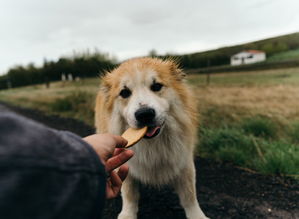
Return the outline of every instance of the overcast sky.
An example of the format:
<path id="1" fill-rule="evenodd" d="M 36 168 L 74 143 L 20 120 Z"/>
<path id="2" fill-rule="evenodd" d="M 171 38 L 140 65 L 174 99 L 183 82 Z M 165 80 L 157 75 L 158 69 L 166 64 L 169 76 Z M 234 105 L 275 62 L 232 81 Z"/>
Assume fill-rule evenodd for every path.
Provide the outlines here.
<path id="1" fill-rule="evenodd" d="M 38 65 L 42 64 L 44 59 L 55 60 L 62 56 L 72 55 L 74 51 L 80 52 L 88 49 L 92 50 L 96 48 L 104 52 L 108 52 L 121 60 L 136 56 L 148 54 L 149 50 L 154 49 L 160 54 L 170 53 L 187 53 L 217 48 L 299 31 L 299 0 L 206 0 L 154 0 L 150 1 L 142 0 L 29 0 L 0 0 L 0 74 L 5 72 L 11 67 L 18 64 L 26 65 L 31 62 Z"/>

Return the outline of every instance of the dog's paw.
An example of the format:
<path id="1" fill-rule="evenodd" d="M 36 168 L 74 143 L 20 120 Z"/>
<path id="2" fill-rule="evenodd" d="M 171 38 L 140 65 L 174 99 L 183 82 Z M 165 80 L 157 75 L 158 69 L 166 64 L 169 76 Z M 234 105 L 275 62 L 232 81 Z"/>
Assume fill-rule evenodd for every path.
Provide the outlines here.
<path id="1" fill-rule="evenodd" d="M 201 210 L 199 207 L 195 212 L 195 210 L 190 212 L 186 212 L 188 213 L 186 215 L 188 219 L 210 219 L 210 218 L 205 216 L 205 215 Z"/>
<path id="2" fill-rule="evenodd" d="M 186 217 L 189 219 L 211 219 L 209 217 L 203 216 L 198 216 L 194 217 Z"/>
<path id="3" fill-rule="evenodd" d="M 190 219 L 210 219 L 208 216 L 207 218 L 204 214 L 203 216 L 201 215 L 202 216 L 190 217 Z M 189 219 L 189 217 L 187 218 Z"/>
<path id="4" fill-rule="evenodd" d="M 131 214 L 127 212 L 122 212 L 118 215 L 117 219 L 137 219 L 137 215 L 135 214 Z"/>

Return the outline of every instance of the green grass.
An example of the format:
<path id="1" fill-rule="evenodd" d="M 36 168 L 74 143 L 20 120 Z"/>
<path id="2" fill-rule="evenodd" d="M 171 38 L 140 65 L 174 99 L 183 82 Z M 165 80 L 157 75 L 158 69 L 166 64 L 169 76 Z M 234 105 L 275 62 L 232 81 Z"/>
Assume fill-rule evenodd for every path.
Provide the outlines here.
<path id="1" fill-rule="evenodd" d="M 235 127 L 233 128 L 201 129 L 200 138 L 200 142 L 198 146 L 198 151 L 202 156 L 221 161 L 229 161 L 240 166 L 253 169 L 259 172 L 267 174 L 274 174 L 299 176 L 299 146 L 287 141 L 265 139 L 261 137 L 256 137 L 245 132 L 239 128 Z"/>
<path id="2" fill-rule="evenodd" d="M 299 176 L 299 149 L 298 145 L 292 144 L 290 142 L 278 141 L 272 142 L 264 142 L 260 144 L 263 150 L 263 159 L 254 158 L 253 167 L 263 173 L 268 173 L 286 175 L 295 175 Z"/>
<path id="3" fill-rule="evenodd" d="M 252 118 L 246 118 L 242 123 L 242 127 L 246 134 L 251 134 L 257 137 L 271 138 L 275 138 L 277 135 L 277 127 L 270 119 L 261 117 L 254 117 Z"/>
<path id="4" fill-rule="evenodd" d="M 67 117 L 70 117 L 82 120 L 90 124 L 93 124 L 94 116 L 93 117 L 95 95 L 86 91 L 82 91 L 78 90 L 79 91 L 74 91 L 62 98 L 55 99 L 53 102 L 48 103 L 48 106 L 51 112 L 55 114 L 60 114 Z"/>
<path id="5" fill-rule="evenodd" d="M 272 56 L 268 58 L 267 57 L 267 62 L 275 62 L 279 61 L 294 60 L 299 60 L 299 49 L 295 49 L 297 50 L 292 50 L 284 52 L 279 53 Z"/>
<path id="6" fill-rule="evenodd" d="M 203 156 L 210 157 L 216 159 L 216 160 L 233 161 L 237 164 L 242 166 L 247 164 L 248 158 L 254 156 L 254 147 L 250 139 L 237 129 L 227 128 L 220 128 L 218 129 L 202 129 L 201 133 L 199 149 L 199 153 Z"/>
<path id="7" fill-rule="evenodd" d="M 299 121 L 296 121 L 292 123 L 291 126 L 289 133 L 291 139 L 293 143 L 298 144 L 299 144 Z"/>
<path id="8" fill-rule="evenodd" d="M 283 124 L 279 120 L 258 115 L 250 116 L 240 120 L 235 120 L 231 117 L 229 122 L 215 121 L 213 126 L 209 125 L 205 122 L 202 121 L 203 126 L 201 127 L 199 135 L 200 140 L 198 146 L 198 152 L 201 156 L 210 158 L 221 161 L 229 161 L 239 166 L 250 168 L 258 172 L 268 174 L 276 174 L 292 176 L 299 179 L 299 122 L 295 122 L 288 127 L 287 124 Z"/>
<path id="9" fill-rule="evenodd" d="M 75 111 L 79 110 L 85 107 L 82 107 L 82 105 L 85 106 L 86 103 L 90 102 L 90 98 L 92 98 L 92 95 L 86 92 L 82 91 L 75 91 L 62 98 L 55 99 L 53 102 L 49 103 L 49 108 L 50 106 L 51 110 L 59 112 L 71 111 Z"/>

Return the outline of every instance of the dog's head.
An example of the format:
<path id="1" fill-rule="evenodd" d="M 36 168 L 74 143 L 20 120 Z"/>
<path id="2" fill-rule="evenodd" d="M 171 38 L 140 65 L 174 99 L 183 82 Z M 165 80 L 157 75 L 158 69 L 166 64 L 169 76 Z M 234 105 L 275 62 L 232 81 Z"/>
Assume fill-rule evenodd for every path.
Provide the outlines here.
<path id="1" fill-rule="evenodd" d="M 163 60 L 155 58 L 138 58 L 123 62 L 120 66 L 104 76 L 102 82 L 102 91 L 106 97 L 106 101 L 107 107 L 111 114 L 111 117 L 116 117 L 120 118 L 126 127 L 140 128 L 145 126 L 149 127 L 145 137 L 148 138 L 152 138 L 158 135 L 167 121 L 169 112 L 174 105 L 177 104 L 178 97 L 182 84 L 181 82 L 184 76 L 184 74 L 179 68 L 176 62 L 169 60 Z"/>

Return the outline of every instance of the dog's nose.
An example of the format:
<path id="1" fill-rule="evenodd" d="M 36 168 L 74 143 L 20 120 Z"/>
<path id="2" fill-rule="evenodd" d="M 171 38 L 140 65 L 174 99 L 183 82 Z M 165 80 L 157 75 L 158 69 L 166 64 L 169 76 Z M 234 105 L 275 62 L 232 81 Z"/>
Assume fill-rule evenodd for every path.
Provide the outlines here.
<path id="1" fill-rule="evenodd" d="M 149 125 L 153 123 L 154 121 L 155 116 L 156 114 L 154 109 L 152 108 L 144 107 L 146 108 L 141 108 L 135 112 L 135 117 L 139 124 L 140 125 Z"/>

